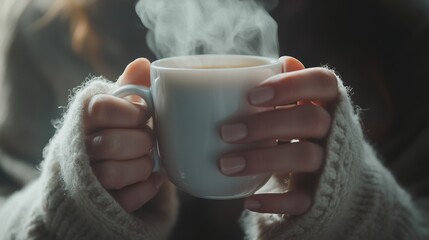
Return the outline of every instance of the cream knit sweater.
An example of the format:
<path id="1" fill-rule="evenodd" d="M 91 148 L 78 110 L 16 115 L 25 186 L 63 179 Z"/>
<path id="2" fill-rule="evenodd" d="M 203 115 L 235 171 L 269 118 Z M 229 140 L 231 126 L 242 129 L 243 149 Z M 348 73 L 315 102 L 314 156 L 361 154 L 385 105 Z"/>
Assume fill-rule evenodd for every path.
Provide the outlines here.
<path id="1" fill-rule="evenodd" d="M 115 84 L 99 78 L 90 81 L 77 90 L 68 107 L 54 137 L 46 148 L 39 178 L 23 190 L 12 195 L 0 208 L 0 239 L 166 239 L 175 223 L 177 214 L 177 197 L 173 186 L 168 183 L 163 187 L 157 197 L 133 215 L 126 213 L 102 187 L 92 173 L 88 158 L 85 151 L 82 115 L 85 102 L 93 95 L 103 93 L 109 94 L 116 88 Z M 333 124 L 328 138 L 326 160 L 314 198 L 314 204 L 310 211 L 301 216 L 290 217 L 286 216 L 248 212 L 243 213 L 242 224 L 249 239 L 429 239 L 429 231 L 428 214 L 414 205 L 409 196 L 395 181 L 391 175 L 380 163 L 371 147 L 366 143 L 361 131 L 358 117 L 354 111 L 346 90 L 339 81 L 340 93 L 339 103 L 333 117 Z M 271 192 L 278 192 L 285 188 L 274 178 L 260 191 Z"/>

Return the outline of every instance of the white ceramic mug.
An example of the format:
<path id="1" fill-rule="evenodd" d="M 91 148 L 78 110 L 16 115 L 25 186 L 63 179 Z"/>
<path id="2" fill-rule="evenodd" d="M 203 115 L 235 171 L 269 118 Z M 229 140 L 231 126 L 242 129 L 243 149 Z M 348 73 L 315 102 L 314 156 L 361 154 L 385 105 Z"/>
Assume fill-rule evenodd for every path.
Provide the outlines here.
<path id="1" fill-rule="evenodd" d="M 219 170 L 218 163 L 220 157 L 226 153 L 248 148 L 255 145 L 245 145 L 229 144 L 223 141 L 220 136 L 220 128 L 222 124 L 235 117 L 256 113 L 268 110 L 267 108 L 257 107 L 250 105 L 247 100 L 248 91 L 259 83 L 272 76 L 282 72 L 282 65 L 278 59 L 255 56 L 233 55 L 196 55 L 167 58 L 158 60 L 151 64 L 151 89 L 134 85 L 124 85 L 113 94 L 120 97 L 131 95 L 139 95 L 147 102 L 148 110 L 153 113 L 157 152 L 155 157 L 165 169 L 170 180 L 178 187 L 184 191 L 197 197 L 211 199 L 230 199 L 246 197 L 252 194 L 259 188 L 264 185 L 271 175 L 267 174 L 233 177 L 223 175 Z M 271 145 L 276 143 L 271 142 L 255 143 L 261 145 Z"/>

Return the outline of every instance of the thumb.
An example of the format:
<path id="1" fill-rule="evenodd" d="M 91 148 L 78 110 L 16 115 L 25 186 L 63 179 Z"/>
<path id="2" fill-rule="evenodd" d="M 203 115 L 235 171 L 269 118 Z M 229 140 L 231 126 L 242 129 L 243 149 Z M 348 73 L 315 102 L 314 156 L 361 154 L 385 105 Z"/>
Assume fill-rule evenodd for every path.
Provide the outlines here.
<path id="1" fill-rule="evenodd" d="M 300 61 L 295 58 L 287 56 L 284 56 L 279 59 L 283 64 L 283 72 L 290 72 L 304 69 L 305 67 Z"/>
<path id="2" fill-rule="evenodd" d="M 127 66 L 122 74 L 118 79 L 117 81 L 117 85 L 120 86 L 128 84 L 142 85 L 148 87 L 150 87 L 150 62 L 148 59 L 144 58 L 139 58 L 127 65 Z"/>

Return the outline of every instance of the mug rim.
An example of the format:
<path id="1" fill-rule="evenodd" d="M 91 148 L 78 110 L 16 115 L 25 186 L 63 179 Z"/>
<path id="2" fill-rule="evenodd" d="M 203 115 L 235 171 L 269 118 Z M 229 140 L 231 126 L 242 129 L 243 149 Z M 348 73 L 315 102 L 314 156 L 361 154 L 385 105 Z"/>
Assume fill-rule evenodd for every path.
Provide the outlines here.
<path id="1" fill-rule="evenodd" d="M 267 57 L 254 55 L 247 55 L 225 54 L 202 54 L 200 55 L 189 55 L 169 57 L 165 58 L 159 59 L 151 63 L 151 68 L 158 70 L 183 71 L 196 71 L 200 72 L 217 71 L 238 71 L 273 67 L 281 64 L 280 59 L 276 58 Z M 192 67 L 174 67 L 162 65 L 164 64 L 182 59 L 186 59 L 188 61 L 192 61 L 193 58 L 196 61 L 203 59 L 215 59 L 218 58 L 237 59 L 250 60 L 256 60 L 266 62 L 252 66 L 229 67 L 213 68 L 198 68 L 198 66 Z"/>

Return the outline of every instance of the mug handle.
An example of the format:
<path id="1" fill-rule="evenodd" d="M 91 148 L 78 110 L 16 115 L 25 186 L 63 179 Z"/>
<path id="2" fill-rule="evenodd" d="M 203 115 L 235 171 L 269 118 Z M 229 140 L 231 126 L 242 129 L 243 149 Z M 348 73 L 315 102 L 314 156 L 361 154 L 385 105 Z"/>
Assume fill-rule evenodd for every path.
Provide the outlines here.
<path id="1" fill-rule="evenodd" d="M 114 91 L 112 95 L 118 97 L 123 98 L 127 96 L 134 95 L 136 95 L 140 97 L 146 102 L 147 106 L 147 110 L 153 117 L 154 115 L 154 107 L 152 95 L 150 89 L 151 88 L 144 87 L 144 86 L 128 84 L 121 87 Z M 155 172 L 159 171 L 160 167 L 160 163 L 159 150 L 158 143 L 159 142 L 155 141 L 154 147 L 151 153 L 151 156 L 154 164 L 153 167 L 152 171 Z"/>

